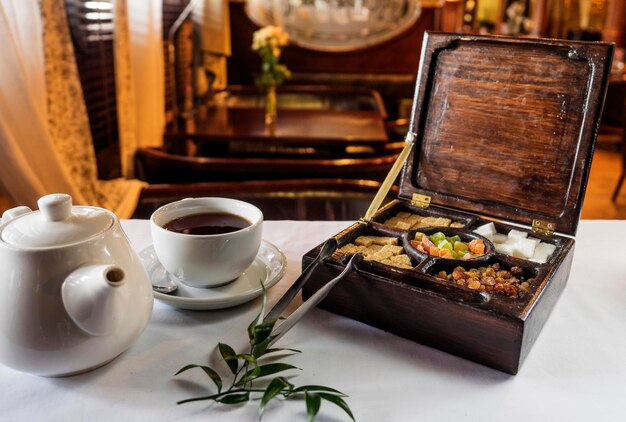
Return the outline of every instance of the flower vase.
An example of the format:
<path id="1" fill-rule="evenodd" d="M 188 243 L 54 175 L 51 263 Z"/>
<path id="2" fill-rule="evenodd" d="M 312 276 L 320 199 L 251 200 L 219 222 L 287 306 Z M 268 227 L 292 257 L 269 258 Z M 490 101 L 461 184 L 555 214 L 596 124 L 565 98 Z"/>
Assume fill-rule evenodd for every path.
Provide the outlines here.
<path id="1" fill-rule="evenodd" d="M 275 123 L 277 115 L 277 103 L 276 86 L 272 85 L 267 87 L 266 97 L 265 102 L 265 124 L 268 128 L 272 128 Z"/>

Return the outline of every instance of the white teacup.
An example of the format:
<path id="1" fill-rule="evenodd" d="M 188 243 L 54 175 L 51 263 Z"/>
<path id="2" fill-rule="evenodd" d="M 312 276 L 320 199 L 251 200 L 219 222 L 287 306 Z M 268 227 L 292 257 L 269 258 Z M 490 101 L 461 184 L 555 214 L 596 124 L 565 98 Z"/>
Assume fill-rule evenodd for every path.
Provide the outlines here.
<path id="1" fill-rule="evenodd" d="M 256 207 L 246 202 L 228 198 L 206 197 L 204 198 L 189 198 L 167 204 L 156 210 L 152 215 L 150 221 L 151 233 L 155 251 L 160 262 L 167 271 L 179 280 L 190 286 L 197 287 L 216 287 L 237 279 L 253 262 L 258 252 L 262 238 L 263 213 Z M 205 213 L 226 213 L 241 217 L 250 223 L 247 227 L 226 233 L 216 234 L 187 234 L 165 229 L 164 227 L 173 221 L 184 217 Z"/>

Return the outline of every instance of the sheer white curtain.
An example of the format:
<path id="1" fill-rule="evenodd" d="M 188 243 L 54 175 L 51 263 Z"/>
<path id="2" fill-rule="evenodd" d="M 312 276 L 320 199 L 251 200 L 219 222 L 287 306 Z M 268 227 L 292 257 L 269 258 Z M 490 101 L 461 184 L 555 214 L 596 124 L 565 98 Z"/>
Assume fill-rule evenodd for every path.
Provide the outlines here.
<path id="1" fill-rule="evenodd" d="M 128 178 L 134 177 L 133 161 L 134 153 L 138 147 L 161 146 L 165 122 L 165 111 L 164 98 L 165 93 L 163 48 L 162 39 L 162 2 L 151 0 L 116 0 L 115 11 L 115 60 L 118 119 L 123 175 Z"/>
<path id="2" fill-rule="evenodd" d="M 75 203 L 100 206 L 115 211 L 121 218 L 130 216 L 135 207 L 143 183 L 133 179 L 98 180 L 94 154 L 87 116 L 72 47 L 63 0 L 0 0 L 0 180 L 14 203 L 34 207 L 39 197 L 52 192 L 65 192 L 71 194 Z M 128 60 L 116 60 L 116 70 L 124 79 L 117 84 L 123 111 L 128 119 L 121 122 L 120 140 L 125 162 L 125 176 L 132 174 L 131 157 L 137 145 L 156 145 L 161 143 L 163 111 L 162 61 L 154 66 L 154 62 L 162 54 L 153 43 L 157 40 L 160 47 L 160 7 L 148 3 L 161 3 L 148 0 L 137 0 L 152 12 L 150 20 L 125 19 L 123 14 L 119 22 L 128 26 L 124 29 L 128 43 L 120 49 L 116 40 L 116 55 L 125 54 Z M 131 36 L 134 28 L 150 28 L 150 43 L 141 43 Z M 145 47 L 133 50 L 138 44 Z M 125 11 L 123 6 L 116 13 Z M 144 61 L 146 51 L 149 58 Z"/>

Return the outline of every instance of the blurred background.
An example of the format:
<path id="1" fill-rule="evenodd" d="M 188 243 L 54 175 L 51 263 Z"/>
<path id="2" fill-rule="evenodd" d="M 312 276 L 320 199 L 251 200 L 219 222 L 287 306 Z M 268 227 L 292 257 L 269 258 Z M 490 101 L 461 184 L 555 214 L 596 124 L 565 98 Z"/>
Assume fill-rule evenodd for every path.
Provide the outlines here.
<path id="1" fill-rule="evenodd" d="M 38 196 L 59 191 L 71 193 L 75 202 L 103 206 L 125 217 L 145 218 L 161 203 L 187 196 L 214 195 L 238 197 L 262 205 L 269 219 L 356 219 L 362 215 L 403 146 L 411 115 L 424 31 L 435 31 L 614 42 L 617 46 L 582 219 L 626 218 L 626 194 L 620 193 L 624 172 L 624 105 L 626 86 L 623 73 L 626 38 L 626 6 L 622 0 L 127 0 L 43 0 L 34 4 L 17 0 L 2 1 L 0 74 L 0 212 L 16 204 L 34 206 Z M 251 48 L 254 32 L 265 26 L 281 27 L 289 36 L 289 44 L 281 49 L 277 58 L 292 75 L 277 87 L 277 118 L 267 122 L 267 91 L 254 84 L 265 68 L 261 56 Z M 388 199 L 397 195 L 397 185 L 388 193 Z"/>

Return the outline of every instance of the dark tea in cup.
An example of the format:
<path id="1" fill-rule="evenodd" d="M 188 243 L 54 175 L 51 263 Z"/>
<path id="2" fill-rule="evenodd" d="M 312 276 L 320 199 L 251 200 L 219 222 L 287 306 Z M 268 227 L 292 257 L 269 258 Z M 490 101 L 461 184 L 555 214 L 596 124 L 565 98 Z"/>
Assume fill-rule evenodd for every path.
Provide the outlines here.
<path id="1" fill-rule="evenodd" d="M 252 224 L 249 220 L 234 214 L 223 212 L 209 212 L 187 215 L 174 219 L 166 223 L 163 227 L 167 230 L 173 231 L 179 233 L 195 235 L 213 235 L 233 232 L 248 227 Z"/>
<path id="2" fill-rule="evenodd" d="M 152 214 L 150 225 L 154 249 L 159 261 L 168 272 L 180 281 L 190 286 L 206 288 L 223 285 L 238 278 L 255 261 L 262 239 L 263 214 L 260 209 L 249 203 L 231 198 L 206 197 L 202 198 L 188 198 L 170 203 L 161 207 Z"/>

